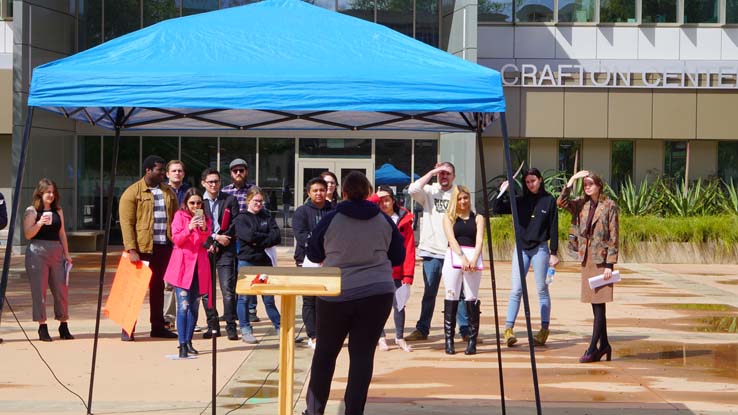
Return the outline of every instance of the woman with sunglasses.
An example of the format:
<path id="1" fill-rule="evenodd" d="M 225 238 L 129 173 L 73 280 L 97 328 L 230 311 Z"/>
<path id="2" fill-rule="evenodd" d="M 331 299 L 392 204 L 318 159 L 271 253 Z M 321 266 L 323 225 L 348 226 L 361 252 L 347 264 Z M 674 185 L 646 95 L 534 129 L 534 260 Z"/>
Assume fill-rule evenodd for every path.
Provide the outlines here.
<path id="1" fill-rule="evenodd" d="M 329 171 L 325 171 L 320 174 L 321 178 L 325 181 L 327 185 L 326 194 L 326 200 L 332 209 L 336 208 L 337 205 L 340 201 L 340 193 L 338 190 L 338 185 L 337 176 L 333 172 Z"/>
<path id="2" fill-rule="evenodd" d="M 199 301 L 202 295 L 208 294 L 208 298 L 212 298 L 210 265 L 207 250 L 203 245 L 211 234 L 212 227 L 211 220 L 203 215 L 203 200 L 199 190 L 192 188 L 185 193 L 183 204 L 174 216 L 171 227 L 174 245 L 164 280 L 175 287 L 175 294 L 177 301 L 177 319 L 176 324 L 179 342 L 179 358 L 186 358 L 190 355 L 197 355 L 198 351 L 192 346 L 192 339 L 198 318 Z"/>
<path id="3" fill-rule="evenodd" d="M 579 358 L 580 363 L 599 362 L 604 355 L 609 362 L 612 350 L 608 340 L 606 320 L 606 302 L 613 302 L 613 284 L 609 284 L 593 289 L 589 288 L 588 279 L 594 276 L 603 275 L 605 280 L 612 278 L 613 268 L 618 259 L 619 229 L 618 207 L 604 192 L 604 183 L 600 176 L 585 170 L 576 173 L 570 179 L 557 200 L 557 205 L 571 212 L 573 219 L 573 234 L 569 237 L 578 240 L 577 256 L 582 268 L 581 275 L 581 303 L 591 303 L 594 316 L 593 333 L 588 350 Z M 569 197 L 576 179 L 583 179 L 584 196 L 570 201 Z"/>

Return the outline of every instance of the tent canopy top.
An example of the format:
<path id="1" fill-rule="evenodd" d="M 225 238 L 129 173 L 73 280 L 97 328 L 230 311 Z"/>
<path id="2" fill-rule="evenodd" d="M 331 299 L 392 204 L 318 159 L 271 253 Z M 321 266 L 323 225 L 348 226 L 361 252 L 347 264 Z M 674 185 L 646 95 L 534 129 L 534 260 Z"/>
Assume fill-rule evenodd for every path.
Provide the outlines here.
<path id="1" fill-rule="evenodd" d="M 451 131 L 475 130 L 477 114 L 505 112 L 505 102 L 499 72 L 471 63 L 383 26 L 331 11 L 297 0 L 268 0 L 263 2 L 168 20 L 131 33 L 69 57 L 40 66 L 34 70 L 28 103 L 78 120 L 107 128 L 151 129 L 373 129 Z M 119 116 L 117 108 L 125 109 Z"/>

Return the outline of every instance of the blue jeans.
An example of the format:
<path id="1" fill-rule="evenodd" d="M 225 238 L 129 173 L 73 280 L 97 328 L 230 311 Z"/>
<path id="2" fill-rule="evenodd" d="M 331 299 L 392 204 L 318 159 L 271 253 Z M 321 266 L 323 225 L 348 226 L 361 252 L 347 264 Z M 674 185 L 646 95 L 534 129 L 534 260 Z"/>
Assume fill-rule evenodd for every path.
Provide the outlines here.
<path id="1" fill-rule="evenodd" d="M 248 311 L 250 303 L 249 298 L 251 296 L 238 295 L 238 297 L 236 309 L 239 321 L 239 325 L 241 329 L 251 327 L 248 314 Z M 267 314 L 273 325 L 276 329 L 280 329 L 280 315 L 275 303 L 274 296 L 266 295 L 262 295 L 262 298 Z M 238 268 L 245 266 L 252 266 L 254 265 L 246 261 L 238 260 Z"/>
<path id="2" fill-rule="evenodd" d="M 420 316 L 416 324 L 416 329 L 425 335 L 429 335 L 431 321 L 434 312 L 437 294 L 439 288 L 444 260 L 441 258 L 423 257 L 423 267 L 424 291 L 421 303 L 421 311 Z M 459 307 L 457 314 L 457 322 L 461 333 L 465 335 L 464 330 L 468 330 L 468 319 L 465 307 Z"/>
<path id="3" fill-rule="evenodd" d="M 537 247 L 527 250 L 522 250 L 523 266 L 526 276 L 530 266 L 532 265 L 535 278 L 536 287 L 538 294 L 542 326 L 548 328 L 550 320 L 551 304 L 548 287 L 545 281 L 548 267 L 550 254 L 547 242 L 542 242 Z M 517 252 L 514 250 L 512 265 L 512 286 L 508 306 L 506 321 L 506 328 L 513 328 L 520 306 L 520 300 L 522 293 L 522 288 L 519 268 L 517 256 Z"/>
<path id="4" fill-rule="evenodd" d="M 186 289 L 175 287 L 175 294 L 177 301 L 177 310 L 176 321 L 179 343 L 181 344 L 190 342 L 193 337 L 195 326 L 198 320 L 200 295 L 198 282 L 197 267 L 190 288 Z"/>

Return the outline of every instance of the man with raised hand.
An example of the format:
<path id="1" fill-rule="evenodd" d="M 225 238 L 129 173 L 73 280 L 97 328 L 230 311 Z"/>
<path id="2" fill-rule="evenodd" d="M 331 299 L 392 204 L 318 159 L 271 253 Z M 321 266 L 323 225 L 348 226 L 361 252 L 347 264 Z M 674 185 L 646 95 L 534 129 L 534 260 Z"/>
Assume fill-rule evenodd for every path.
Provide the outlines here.
<path id="1" fill-rule="evenodd" d="M 149 155 L 143 162 L 144 176 L 125 190 L 120 198 L 119 207 L 120 225 L 125 249 L 128 253 L 131 263 L 148 260 L 152 273 L 149 290 L 151 337 L 168 338 L 177 338 L 177 334 L 166 329 L 163 314 L 164 277 L 172 251 L 171 234 L 171 222 L 178 208 L 177 198 L 169 186 L 163 183 L 165 175 L 165 160 L 155 155 Z M 121 333 L 121 341 L 134 341 L 134 333 Z"/>
<path id="2" fill-rule="evenodd" d="M 234 237 L 235 233 L 235 218 L 239 213 L 239 206 L 236 198 L 221 191 L 221 177 L 218 170 L 210 168 L 203 171 L 201 178 L 201 184 L 205 190 L 203 198 L 205 215 L 212 220 L 213 227 L 212 234 L 207 243 L 212 254 L 210 259 L 215 261 L 214 265 L 217 270 L 223 301 L 227 335 L 229 340 L 238 340 L 238 333 L 236 323 L 236 311 L 237 297 L 235 290 L 237 280 L 236 267 L 236 253 Z M 219 335 L 220 331 L 217 313 L 214 308 L 206 308 L 208 330 L 202 337 L 211 338 L 213 334 Z M 202 302 L 207 305 L 207 300 Z"/>
<path id="3" fill-rule="evenodd" d="M 429 334 L 446 251 L 448 247 L 448 242 L 443 230 L 442 219 L 446 214 L 454 185 L 455 173 L 455 166 L 449 162 L 443 162 L 437 164 L 434 168 L 416 181 L 410 184 L 408 191 L 412 198 L 423 207 L 423 215 L 421 221 L 420 241 L 418 247 L 418 254 L 423 260 L 424 291 L 421 306 L 421 312 L 414 331 L 404 339 L 408 341 L 426 340 Z M 459 328 L 467 326 L 465 315 L 459 311 Z M 434 184 L 428 184 L 434 176 L 438 179 Z"/>

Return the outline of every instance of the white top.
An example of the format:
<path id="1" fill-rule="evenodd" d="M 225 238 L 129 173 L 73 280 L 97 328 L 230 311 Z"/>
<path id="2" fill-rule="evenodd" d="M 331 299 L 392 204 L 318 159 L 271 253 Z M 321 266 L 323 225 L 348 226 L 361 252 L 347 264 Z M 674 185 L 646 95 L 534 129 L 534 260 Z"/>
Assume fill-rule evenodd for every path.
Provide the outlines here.
<path id="1" fill-rule="evenodd" d="M 443 229 L 442 221 L 448 208 L 453 188 L 443 191 L 438 183 L 427 185 L 420 187 L 415 182 L 409 185 L 408 191 L 412 198 L 423 207 L 423 215 L 421 220 L 420 241 L 418 246 L 419 250 L 419 256 L 424 257 L 432 256 L 433 257 L 443 258 L 448 246 L 448 242 Z"/>

